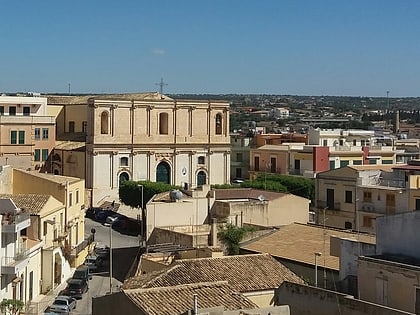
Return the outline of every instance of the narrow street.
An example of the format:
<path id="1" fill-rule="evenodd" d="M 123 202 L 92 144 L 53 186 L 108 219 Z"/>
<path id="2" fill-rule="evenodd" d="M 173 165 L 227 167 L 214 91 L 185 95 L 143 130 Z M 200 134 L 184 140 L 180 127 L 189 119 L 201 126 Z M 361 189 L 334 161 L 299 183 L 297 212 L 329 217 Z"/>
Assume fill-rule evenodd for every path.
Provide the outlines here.
<path id="1" fill-rule="evenodd" d="M 112 292 L 118 291 L 120 286 L 124 280 L 132 265 L 137 256 L 139 240 L 137 236 L 133 236 L 125 235 L 113 230 L 108 226 L 103 225 L 88 218 L 86 218 L 85 230 L 88 235 L 93 227 L 95 230 L 95 241 L 109 246 L 110 242 L 110 231 L 112 231 L 112 240 L 113 267 Z M 78 314 L 89 315 L 92 311 L 92 297 L 104 295 L 110 292 L 110 274 L 109 272 L 110 260 L 105 260 L 101 269 L 97 272 L 93 274 L 93 278 L 89 282 L 89 289 L 82 299 L 77 301 L 77 306 L 75 310 L 73 310 L 72 314 Z"/>

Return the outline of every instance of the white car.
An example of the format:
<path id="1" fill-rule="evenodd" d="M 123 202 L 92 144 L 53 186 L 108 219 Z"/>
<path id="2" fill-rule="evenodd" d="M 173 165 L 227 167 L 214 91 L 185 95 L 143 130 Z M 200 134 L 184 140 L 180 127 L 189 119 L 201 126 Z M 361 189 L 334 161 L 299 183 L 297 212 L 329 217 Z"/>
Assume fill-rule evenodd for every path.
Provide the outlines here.
<path id="1" fill-rule="evenodd" d="M 61 314 L 70 314 L 71 311 L 76 308 L 76 299 L 68 296 L 57 296 L 53 303 L 49 308 L 49 311 Z"/>

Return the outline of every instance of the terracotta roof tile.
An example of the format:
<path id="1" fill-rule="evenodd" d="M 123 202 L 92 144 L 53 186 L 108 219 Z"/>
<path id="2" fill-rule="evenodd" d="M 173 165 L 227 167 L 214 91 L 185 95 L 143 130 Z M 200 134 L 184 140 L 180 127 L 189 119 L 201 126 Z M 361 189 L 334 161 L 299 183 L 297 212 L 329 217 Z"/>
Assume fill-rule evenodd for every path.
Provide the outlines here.
<path id="1" fill-rule="evenodd" d="M 256 309 L 258 306 L 242 295 L 237 293 L 225 282 L 214 282 L 212 283 L 203 283 L 165 287 L 142 289 L 123 290 L 124 294 L 146 313 L 152 315 L 161 315 L 165 314 L 170 315 L 182 314 L 193 309 L 193 299 L 195 293 L 197 295 L 198 308 L 208 308 L 220 306 L 224 306 L 226 310 L 249 309 Z"/>
<path id="2" fill-rule="evenodd" d="M 27 210 L 31 214 L 36 214 L 40 212 L 44 207 L 50 198 L 54 198 L 49 195 L 33 194 L 0 194 L 0 198 L 9 198 L 15 203 L 18 208 Z"/>
<path id="3" fill-rule="evenodd" d="M 357 233 L 344 231 L 335 229 L 325 228 L 325 230 L 321 227 L 296 223 L 281 227 L 278 231 L 262 237 L 257 240 L 248 242 L 247 244 L 241 246 L 242 249 L 258 253 L 268 253 L 274 257 L 290 260 L 313 265 L 314 263 L 314 252 L 320 252 L 323 254 L 321 260 L 323 264 L 325 258 L 325 266 L 330 269 L 335 270 L 339 270 L 339 258 L 330 255 L 330 237 L 334 236 L 355 239 L 359 237 L 360 241 L 374 244 L 376 238 L 372 235 L 361 234 L 358 236 Z M 324 246 L 324 231 L 325 233 L 325 249 Z"/>
<path id="4" fill-rule="evenodd" d="M 254 254 L 252 255 L 247 255 L 227 256 L 215 258 L 183 259 L 175 261 L 173 265 L 167 269 L 158 273 L 153 277 L 146 275 L 140 275 L 127 279 L 124 284 L 124 288 L 139 288 L 162 287 L 194 283 L 205 282 L 228 281 L 229 285 L 235 290 L 242 293 L 263 290 L 267 290 L 275 288 L 279 286 L 285 281 L 300 283 L 305 282 L 290 270 L 267 254 Z"/>

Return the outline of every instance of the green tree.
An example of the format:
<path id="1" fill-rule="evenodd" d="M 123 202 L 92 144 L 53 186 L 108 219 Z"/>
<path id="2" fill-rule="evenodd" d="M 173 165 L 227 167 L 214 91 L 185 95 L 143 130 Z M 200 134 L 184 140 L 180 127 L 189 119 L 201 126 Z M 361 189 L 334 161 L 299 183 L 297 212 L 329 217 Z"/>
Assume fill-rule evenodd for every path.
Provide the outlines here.
<path id="1" fill-rule="evenodd" d="M 119 188 L 119 197 L 122 202 L 127 205 L 132 207 L 137 208 L 141 206 L 142 198 L 141 194 L 142 190 L 141 186 L 143 186 L 143 208 L 151 198 L 156 194 L 172 190 L 173 189 L 178 189 L 181 187 L 171 185 L 164 183 L 159 182 L 141 181 L 124 181 Z"/>
<path id="2" fill-rule="evenodd" d="M 0 309 L 2 313 L 9 315 L 14 315 L 19 314 L 19 312 L 23 310 L 24 306 L 24 304 L 21 300 L 11 299 L 3 299 L 0 303 Z"/>
<path id="3" fill-rule="evenodd" d="M 231 224 L 226 224 L 218 233 L 218 238 L 226 247 L 229 255 L 235 255 L 239 254 L 239 244 L 246 234 L 255 230 L 251 227 L 241 227 L 235 226 Z"/>

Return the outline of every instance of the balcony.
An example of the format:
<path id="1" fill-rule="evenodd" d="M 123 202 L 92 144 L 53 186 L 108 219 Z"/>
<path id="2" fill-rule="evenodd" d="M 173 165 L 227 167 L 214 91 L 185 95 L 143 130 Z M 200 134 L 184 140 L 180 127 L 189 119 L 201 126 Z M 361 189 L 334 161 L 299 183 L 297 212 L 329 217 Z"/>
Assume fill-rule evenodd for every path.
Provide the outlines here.
<path id="1" fill-rule="evenodd" d="M 29 252 L 26 248 L 26 242 L 24 242 L 22 248 L 19 249 L 13 257 L 8 256 L 2 257 L 1 263 L 2 262 L 1 268 L 2 274 L 7 274 L 14 275 L 19 273 L 20 272 L 28 265 L 29 261 Z"/>
<path id="2" fill-rule="evenodd" d="M 2 232 L 5 233 L 17 233 L 22 230 L 30 226 L 30 214 L 28 213 L 20 213 L 18 214 L 5 214 L 3 215 L 2 224 Z"/>

